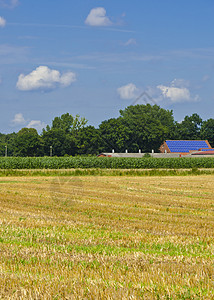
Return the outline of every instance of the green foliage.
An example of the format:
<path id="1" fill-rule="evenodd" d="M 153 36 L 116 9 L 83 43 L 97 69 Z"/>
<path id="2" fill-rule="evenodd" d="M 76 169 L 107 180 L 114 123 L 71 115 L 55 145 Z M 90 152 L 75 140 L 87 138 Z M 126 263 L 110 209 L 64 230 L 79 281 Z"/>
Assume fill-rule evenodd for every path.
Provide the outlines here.
<path id="1" fill-rule="evenodd" d="M 91 126 L 86 126 L 87 120 L 78 115 L 74 116 L 68 113 L 63 114 L 53 119 L 51 126 L 47 125 L 46 129 L 43 129 L 42 134 L 38 135 L 37 131 L 32 128 L 23 128 L 18 133 L 6 134 L 0 134 L 0 156 L 5 156 L 5 150 L 7 145 L 7 156 L 20 156 L 24 157 L 31 156 L 50 156 L 50 150 L 52 146 L 52 156 L 59 156 L 94 155 L 103 152 L 112 152 L 112 148 L 116 152 L 123 152 L 127 149 L 130 154 L 132 152 L 137 153 L 140 148 L 143 153 L 154 151 L 158 152 L 163 141 L 167 139 L 173 139 L 177 140 L 182 139 L 186 140 L 203 139 L 208 139 L 214 148 L 214 118 L 203 122 L 200 116 L 196 113 L 190 116 L 185 116 L 184 120 L 180 123 L 175 122 L 172 111 L 164 109 L 157 105 L 145 104 L 147 105 L 133 105 L 121 110 L 119 118 L 112 118 L 101 122 L 98 128 Z"/>
<path id="2" fill-rule="evenodd" d="M 90 154 L 97 154 L 100 152 L 100 148 L 102 143 L 102 139 L 100 137 L 99 130 L 94 128 L 93 126 L 88 126 L 83 128 L 82 128 L 77 131 L 75 137 L 76 139 L 77 153 L 82 155 L 85 154 L 89 155 Z"/>
<path id="3" fill-rule="evenodd" d="M 82 128 L 86 125 L 87 121 L 85 118 L 80 118 L 79 114 L 74 117 L 68 113 L 67 113 L 65 114 L 64 114 L 59 117 L 55 117 L 53 121 L 52 122 L 52 129 L 60 129 L 66 133 L 70 133 L 76 130 L 78 130 Z"/>
<path id="4" fill-rule="evenodd" d="M 42 141 L 35 128 L 22 128 L 18 133 L 15 138 L 14 141 L 14 155 L 23 157 L 24 156 L 40 156 L 42 153 Z"/>
<path id="5" fill-rule="evenodd" d="M 157 152 L 160 146 L 165 139 L 169 139 L 173 137 L 173 133 L 175 128 L 175 125 L 172 111 L 166 110 L 155 105 L 146 104 L 148 105 L 140 105 L 130 106 L 125 109 L 120 111 L 120 113 L 123 119 L 123 122 L 129 130 L 131 138 L 127 144 L 126 149 L 129 149 L 129 152 L 137 152 L 139 148 L 144 152 L 151 152 L 152 149 Z"/>
<path id="6" fill-rule="evenodd" d="M 12 156 L 14 151 L 14 143 L 15 137 L 18 135 L 15 133 L 5 134 L 1 134 L 0 132 L 0 156 L 5 156 L 5 146 L 7 146 L 7 154 L 8 156 Z"/>
<path id="7" fill-rule="evenodd" d="M 111 169 L 191 169 L 195 170 L 198 168 L 214 168 L 214 158 L 114 158 L 100 157 L 102 158 L 94 157 L 37 157 L 33 158 L 29 157 L 10 157 L 4 158 L 3 156 L 0 160 L 0 169 L 64 169 L 79 168 L 86 169 L 90 168 Z"/>
<path id="8" fill-rule="evenodd" d="M 210 143 L 213 148 L 214 146 L 214 119 L 208 119 L 208 120 L 203 122 L 201 128 L 201 138 L 203 139 L 207 139 Z"/>
<path id="9" fill-rule="evenodd" d="M 195 113 L 190 116 L 185 116 L 184 120 L 179 124 L 178 122 L 177 125 L 177 131 L 178 135 L 177 137 L 178 139 L 189 140 L 196 140 L 201 139 L 200 131 L 202 123 L 202 118 L 197 114 Z"/>
<path id="10" fill-rule="evenodd" d="M 50 155 L 50 146 L 52 146 L 53 151 L 53 155 L 59 156 L 70 155 L 75 155 L 78 150 L 77 141 L 76 137 L 79 130 L 80 131 L 83 129 L 87 122 L 86 118 L 80 118 L 79 114 L 74 117 L 68 113 L 67 113 L 55 118 L 52 122 L 52 127 L 48 126 L 44 129 L 42 134 L 42 138 L 44 145 L 44 155 Z"/>
<path id="11" fill-rule="evenodd" d="M 50 146 L 52 146 L 53 155 L 60 156 L 64 156 L 65 154 L 69 155 L 73 155 L 75 154 L 76 146 L 75 139 L 73 135 L 65 132 L 63 129 L 59 128 L 52 128 L 51 130 L 43 132 L 42 138 L 44 145 L 44 154 L 48 156 L 50 155 Z"/>
<path id="12" fill-rule="evenodd" d="M 112 118 L 110 119 L 101 123 L 99 127 L 100 138 L 102 142 L 101 151 L 110 152 L 114 149 L 116 153 L 117 152 L 124 152 L 126 148 L 130 148 L 128 146 L 132 140 L 132 134 L 131 130 L 122 117 L 116 118 L 118 119 Z"/>

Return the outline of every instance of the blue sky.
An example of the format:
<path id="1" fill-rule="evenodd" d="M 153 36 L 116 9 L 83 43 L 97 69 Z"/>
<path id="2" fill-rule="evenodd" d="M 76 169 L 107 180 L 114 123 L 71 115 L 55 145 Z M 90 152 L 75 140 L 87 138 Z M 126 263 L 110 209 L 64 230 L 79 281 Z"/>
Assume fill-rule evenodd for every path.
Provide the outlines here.
<path id="1" fill-rule="evenodd" d="M 187 115 L 198 113 L 203 119 L 214 118 L 214 73 L 214 0 L 187 0 L 131 0 L 79 0 L 0 0 L 0 133 L 16 132 L 23 127 L 34 127 L 39 131 L 53 120 L 53 118 L 67 112 L 73 115 L 77 114 L 88 119 L 88 124 L 98 126 L 102 121 L 119 115 L 119 110 L 131 105 L 143 92 L 147 93 L 136 102 L 141 104 L 151 100 L 166 109 L 173 109 L 175 120 L 180 121 Z"/>

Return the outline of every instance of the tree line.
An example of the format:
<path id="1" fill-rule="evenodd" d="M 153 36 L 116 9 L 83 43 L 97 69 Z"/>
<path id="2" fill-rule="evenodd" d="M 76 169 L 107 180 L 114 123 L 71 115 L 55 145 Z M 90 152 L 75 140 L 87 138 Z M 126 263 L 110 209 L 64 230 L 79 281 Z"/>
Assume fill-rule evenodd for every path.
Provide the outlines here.
<path id="1" fill-rule="evenodd" d="M 186 116 L 182 122 L 178 123 L 174 119 L 172 110 L 166 110 L 157 105 L 145 104 L 147 105 L 140 105 L 130 106 L 120 111 L 119 118 L 111 118 L 102 122 L 97 128 L 87 124 L 87 120 L 78 115 L 73 116 L 67 112 L 59 117 L 55 117 L 51 125 L 43 129 L 41 134 L 38 134 L 37 130 L 33 128 L 23 128 L 17 133 L 4 134 L 0 133 L 0 156 L 41 156 L 94 155 L 103 152 L 111 152 L 113 148 L 115 152 L 125 152 L 126 148 L 130 152 L 138 152 L 140 148 L 142 152 L 150 152 L 153 150 L 158 153 L 160 146 L 164 140 L 169 139 L 193 140 L 206 139 L 210 142 L 211 146 L 214 147 L 214 119 L 210 119 L 203 121 L 201 117 L 195 113 L 190 116 Z"/>

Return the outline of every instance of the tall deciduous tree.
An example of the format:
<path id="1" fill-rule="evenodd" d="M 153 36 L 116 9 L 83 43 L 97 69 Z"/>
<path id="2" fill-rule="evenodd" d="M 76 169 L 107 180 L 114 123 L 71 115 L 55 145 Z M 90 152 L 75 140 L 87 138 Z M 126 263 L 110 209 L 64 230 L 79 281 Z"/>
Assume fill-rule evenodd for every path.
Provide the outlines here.
<path id="1" fill-rule="evenodd" d="M 111 152 L 113 148 L 116 152 L 124 152 L 130 139 L 131 135 L 131 129 L 124 121 L 122 117 L 118 117 L 120 118 L 112 118 L 108 120 L 102 122 L 99 126 L 100 138 L 102 142 L 101 143 L 101 150 L 104 152 Z"/>
<path id="2" fill-rule="evenodd" d="M 81 129 L 77 131 L 76 138 L 76 144 L 78 149 L 77 152 L 79 154 L 98 154 L 100 151 L 101 144 L 103 143 L 101 138 L 100 137 L 99 130 L 92 126 L 86 126 L 88 127 L 81 128 Z"/>
<path id="3" fill-rule="evenodd" d="M 86 125 L 87 121 L 85 118 L 80 118 L 79 114 L 74 117 L 68 113 L 67 113 L 55 118 L 52 122 L 52 127 L 48 126 L 44 129 L 42 133 L 42 137 L 44 145 L 44 151 L 45 155 L 50 155 L 50 147 L 52 147 L 53 155 L 61 156 L 68 155 L 73 155 L 77 154 L 77 132 L 82 129 Z"/>
<path id="4" fill-rule="evenodd" d="M 64 114 L 59 117 L 55 117 L 53 121 L 52 122 L 52 129 L 61 129 L 66 133 L 71 133 L 76 130 L 78 130 L 82 128 L 87 124 L 87 120 L 84 118 L 80 118 L 79 114 L 74 117 L 68 113 L 67 113 L 65 114 Z"/>
<path id="5" fill-rule="evenodd" d="M 127 150 L 135 152 L 139 150 L 137 149 L 142 149 L 143 152 L 150 152 L 153 148 L 153 150 L 158 151 L 161 144 L 165 139 L 173 138 L 173 133 L 175 128 L 175 124 L 173 116 L 173 112 L 159 107 L 158 105 L 152 105 L 149 104 L 145 105 L 140 105 L 130 106 L 125 109 L 120 111 L 123 120 L 123 124 L 128 128 L 131 134 L 129 140 L 126 144 Z"/>
<path id="6" fill-rule="evenodd" d="M 203 139 L 207 139 L 213 148 L 214 146 L 214 119 L 210 118 L 212 119 L 208 119 L 208 120 L 203 122 L 201 128 L 201 138 Z"/>
<path id="7" fill-rule="evenodd" d="M 0 132 L 0 156 L 5 156 L 5 151 L 7 146 L 7 154 L 8 156 L 12 156 L 14 153 L 14 141 L 17 134 L 18 133 L 12 132 L 14 133 L 6 134 L 1 134 Z"/>
<path id="8" fill-rule="evenodd" d="M 42 137 L 43 142 L 44 146 L 44 154 L 48 156 L 50 155 L 50 147 L 52 147 L 52 154 L 55 156 L 64 156 L 65 154 L 69 155 L 73 155 L 76 154 L 76 145 L 74 137 L 70 134 L 66 133 L 63 129 L 59 128 L 53 128 L 48 131 L 44 131 Z"/>
<path id="9" fill-rule="evenodd" d="M 17 156 L 41 156 L 43 152 L 42 149 L 42 142 L 41 138 L 38 134 L 36 129 L 32 128 L 22 128 L 17 134 L 14 141 L 14 155 Z"/>
<path id="10" fill-rule="evenodd" d="M 177 123 L 178 139 L 187 140 L 197 140 L 201 139 L 201 133 L 200 133 L 202 122 L 202 118 L 197 114 L 195 113 L 190 116 L 185 116 L 184 120 L 180 123 Z"/>

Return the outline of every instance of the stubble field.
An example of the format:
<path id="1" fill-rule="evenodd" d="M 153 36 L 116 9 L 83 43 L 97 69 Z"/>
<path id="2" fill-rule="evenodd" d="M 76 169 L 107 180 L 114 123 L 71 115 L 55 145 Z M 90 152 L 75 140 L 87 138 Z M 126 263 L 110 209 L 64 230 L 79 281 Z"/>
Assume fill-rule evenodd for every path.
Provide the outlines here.
<path id="1" fill-rule="evenodd" d="M 0 177 L 0 299 L 214 299 L 214 175 L 204 175 L 202 176 L 156 176 L 152 177 L 118 176 L 52 176 Z"/>

